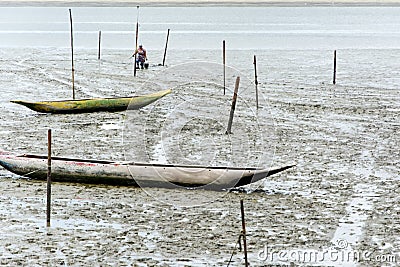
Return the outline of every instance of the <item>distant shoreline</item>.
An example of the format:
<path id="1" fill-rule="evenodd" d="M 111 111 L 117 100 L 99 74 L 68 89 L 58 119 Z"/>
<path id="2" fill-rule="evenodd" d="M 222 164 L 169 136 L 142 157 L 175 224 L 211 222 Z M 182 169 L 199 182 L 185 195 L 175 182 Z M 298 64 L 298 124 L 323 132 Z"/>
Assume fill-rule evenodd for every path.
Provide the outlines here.
<path id="1" fill-rule="evenodd" d="M 241 1 L 235 0 L 224 0 L 220 1 L 214 0 L 192 1 L 176 0 L 153 0 L 139 1 L 121 0 L 117 1 L 105 0 L 94 0 L 96 1 L 86 0 L 81 1 L 79 0 L 66 1 L 52 0 L 36 0 L 20 1 L 0 0 L 0 7 L 21 7 L 28 6 L 32 7 L 49 6 L 62 7 L 66 6 L 89 7 L 107 7 L 130 6 L 134 7 L 139 6 L 290 6 L 294 7 L 311 6 L 347 6 L 351 7 L 386 6 L 391 7 L 400 6 L 400 0 L 367 1 L 359 0 L 344 0 L 335 2 L 335 1 L 324 0 L 310 1 L 288 0 L 277 1 L 271 0 L 272 1 L 264 0 Z"/>

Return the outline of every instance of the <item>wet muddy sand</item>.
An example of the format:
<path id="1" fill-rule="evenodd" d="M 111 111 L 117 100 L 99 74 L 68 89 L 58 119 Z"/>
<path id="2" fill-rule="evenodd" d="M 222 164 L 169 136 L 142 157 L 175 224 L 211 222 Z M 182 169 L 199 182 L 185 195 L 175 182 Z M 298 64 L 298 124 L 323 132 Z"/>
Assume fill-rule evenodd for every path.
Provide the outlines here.
<path id="1" fill-rule="evenodd" d="M 237 250 L 237 240 L 241 230 L 240 199 L 244 199 L 250 266 L 272 266 L 293 264 L 300 266 L 397 266 L 400 261 L 400 185 L 399 122 L 400 102 L 398 50 L 341 50 L 336 86 L 332 85 L 332 52 L 323 50 L 241 51 L 230 52 L 229 63 L 246 62 L 250 64 L 229 64 L 238 69 L 228 77 L 229 95 L 221 96 L 219 74 L 214 74 L 215 59 L 220 57 L 220 51 L 184 51 L 181 58 L 171 59 L 165 69 L 154 63 L 148 71 L 139 71 L 137 78 L 132 77 L 132 62 L 126 58 L 130 51 L 106 50 L 100 62 L 93 50 L 78 52 L 76 58 L 77 93 L 80 98 L 148 93 L 172 85 L 176 88 L 174 93 L 139 111 L 74 115 L 49 115 L 39 114 L 9 102 L 13 99 L 34 100 L 66 99 L 71 97 L 69 50 L 34 49 L 29 55 L 20 49 L 2 49 L 0 53 L 1 96 L 0 105 L 0 148 L 19 153 L 46 154 L 47 128 L 53 129 L 53 155 L 112 160 L 133 160 L 246 165 L 283 165 L 289 162 L 297 162 L 297 167 L 235 192 L 216 192 L 199 190 L 121 187 L 60 183 L 53 184 L 52 226 L 45 228 L 46 186 L 44 182 L 22 179 L 1 168 L 0 181 L 2 190 L 0 216 L 0 264 L 11 266 L 79 266 L 86 265 L 107 266 L 226 266 L 234 250 L 231 267 L 243 264 L 243 254 Z M 358 263 L 344 259 L 304 259 L 281 257 L 264 257 L 266 247 L 269 251 L 322 252 L 329 250 L 371 252 L 369 259 L 364 258 Z M 224 151 L 226 142 L 236 150 L 235 141 L 223 139 L 233 82 L 239 72 L 243 81 L 233 137 L 237 141 L 243 135 L 248 146 L 242 150 Z M 262 109 L 254 111 L 254 92 L 246 78 L 252 81 L 252 54 L 257 53 Z M 197 83 L 188 84 L 187 77 L 207 77 Z M 154 51 L 152 58 L 162 58 L 162 51 Z M 260 119 L 250 127 L 255 117 Z M 263 140 L 256 146 L 254 140 Z M 257 150 L 261 146 L 266 153 Z"/>

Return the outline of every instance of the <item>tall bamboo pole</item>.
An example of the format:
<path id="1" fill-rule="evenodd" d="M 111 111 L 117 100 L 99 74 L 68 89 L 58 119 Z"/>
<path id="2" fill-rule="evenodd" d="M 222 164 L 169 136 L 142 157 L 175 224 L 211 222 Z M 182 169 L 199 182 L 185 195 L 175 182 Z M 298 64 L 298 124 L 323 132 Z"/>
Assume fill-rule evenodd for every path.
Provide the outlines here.
<path id="1" fill-rule="evenodd" d="M 222 47 L 223 51 L 223 80 L 224 94 L 225 96 L 226 86 L 226 59 L 225 44 L 225 40 L 223 40 L 223 49 Z"/>
<path id="2" fill-rule="evenodd" d="M 71 9 L 69 9 L 70 21 L 70 29 L 71 51 L 71 62 L 72 80 L 72 92 L 73 98 L 75 101 L 75 94 L 74 77 L 74 57 L 73 40 L 73 30 L 72 17 L 72 13 Z"/>
<path id="3" fill-rule="evenodd" d="M 138 42 L 139 26 L 139 6 L 137 6 L 137 16 L 136 29 L 135 46 L 135 50 L 134 67 L 134 76 L 136 76 L 137 69 L 136 64 L 137 57 L 137 53 L 136 53 L 138 49 Z"/>

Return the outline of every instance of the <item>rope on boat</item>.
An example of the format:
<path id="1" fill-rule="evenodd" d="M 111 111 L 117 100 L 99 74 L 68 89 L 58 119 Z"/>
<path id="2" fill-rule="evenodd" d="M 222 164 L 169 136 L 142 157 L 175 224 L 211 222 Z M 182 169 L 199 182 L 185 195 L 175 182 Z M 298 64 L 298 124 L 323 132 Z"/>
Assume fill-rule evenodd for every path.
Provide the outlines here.
<path id="1" fill-rule="evenodd" d="M 242 251 L 241 243 L 241 239 L 244 237 L 243 232 L 239 235 L 239 236 L 234 249 L 233 250 L 229 261 L 227 267 L 229 267 L 231 262 L 232 262 L 232 259 L 238 245 L 239 245 L 239 251 Z"/>

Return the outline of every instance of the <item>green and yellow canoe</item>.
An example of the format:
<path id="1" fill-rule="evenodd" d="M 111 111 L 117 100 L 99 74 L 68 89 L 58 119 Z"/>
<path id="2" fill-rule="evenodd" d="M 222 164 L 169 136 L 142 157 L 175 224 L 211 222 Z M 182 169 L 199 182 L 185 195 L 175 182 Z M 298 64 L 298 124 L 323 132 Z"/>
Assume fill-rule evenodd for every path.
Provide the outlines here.
<path id="1" fill-rule="evenodd" d="M 25 106 L 32 110 L 43 113 L 63 114 L 72 113 L 86 113 L 104 111 L 113 112 L 139 109 L 156 101 L 166 95 L 172 92 L 170 89 L 151 94 L 140 96 L 113 98 L 99 98 L 89 99 L 73 100 L 51 101 L 32 102 L 16 100 L 10 102 Z"/>

